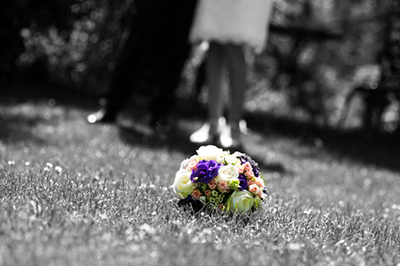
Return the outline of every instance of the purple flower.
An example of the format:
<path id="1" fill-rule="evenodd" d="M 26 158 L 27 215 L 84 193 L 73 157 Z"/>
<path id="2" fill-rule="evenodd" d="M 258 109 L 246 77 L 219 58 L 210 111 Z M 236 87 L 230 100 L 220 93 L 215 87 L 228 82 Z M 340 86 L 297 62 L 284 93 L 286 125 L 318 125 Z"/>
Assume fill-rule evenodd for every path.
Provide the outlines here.
<path id="1" fill-rule="evenodd" d="M 201 160 L 197 165 L 197 170 L 193 171 L 190 178 L 193 183 L 201 182 L 202 183 L 209 183 L 212 179 L 218 175 L 218 172 L 221 165 L 214 160 L 205 161 L 207 160 Z"/>
<path id="2" fill-rule="evenodd" d="M 247 184 L 247 180 L 245 176 L 241 174 L 239 176 L 239 182 L 240 180 L 239 187 L 238 189 L 242 191 L 243 190 L 247 189 L 248 185 Z"/>

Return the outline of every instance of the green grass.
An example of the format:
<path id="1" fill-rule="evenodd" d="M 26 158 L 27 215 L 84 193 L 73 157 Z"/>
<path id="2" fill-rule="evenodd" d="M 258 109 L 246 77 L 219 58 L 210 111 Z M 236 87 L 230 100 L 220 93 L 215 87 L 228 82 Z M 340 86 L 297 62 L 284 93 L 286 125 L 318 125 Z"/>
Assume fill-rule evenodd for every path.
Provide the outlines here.
<path id="1" fill-rule="evenodd" d="M 129 115 L 129 108 L 120 118 L 119 126 L 85 124 L 84 118 L 95 105 L 89 100 L 47 92 L 44 97 L 14 88 L 13 93 L 0 98 L 0 265 L 331 265 L 400 265 L 400 164 L 399 143 L 387 139 L 375 141 L 364 138 L 362 132 L 338 132 L 322 129 L 270 113 L 252 112 L 246 115 L 251 131 L 245 138 L 246 151 L 258 161 L 267 180 L 270 197 L 264 209 L 245 217 L 239 216 L 228 217 L 206 213 L 193 214 L 189 208 L 179 207 L 169 188 L 181 161 L 194 153 L 197 147 L 187 141 L 188 135 L 200 125 L 204 110 L 181 100 L 174 115 L 173 132 L 168 136 L 159 136 L 148 128 L 138 109 L 136 115 Z"/>

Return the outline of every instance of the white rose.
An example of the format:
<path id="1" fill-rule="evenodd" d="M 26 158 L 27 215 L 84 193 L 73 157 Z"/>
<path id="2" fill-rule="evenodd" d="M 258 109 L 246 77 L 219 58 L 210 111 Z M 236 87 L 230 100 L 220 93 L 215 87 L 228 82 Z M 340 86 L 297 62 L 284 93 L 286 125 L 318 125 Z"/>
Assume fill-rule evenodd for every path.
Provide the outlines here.
<path id="1" fill-rule="evenodd" d="M 232 154 L 236 157 L 239 158 L 244 155 L 243 153 L 236 151 Z"/>
<path id="2" fill-rule="evenodd" d="M 229 154 L 229 152 L 225 152 L 224 157 L 225 162 L 228 164 L 240 165 L 241 163 L 240 159 L 235 156 L 236 155 Z"/>
<path id="3" fill-rule="evenodd" d="M 253 207 L 255 200 L 253 196 L 249 191 L 245 190 L 241 191 L 237 190 L 232 193 L 232 195 L 228 198 L 227 203 L 227 210 L 230 212 L 235 213 L 233 212 L 245 213 L 249 211 Z"/>
<path id="4" fill-rule="evenodd" d="M 192 161 L 196 161 L 196 162 L 200 161 L 198 159 L 199 156 L 198 155 L 194 155 L 190 157 L 191 158 L 186 159 L 183 161 L 182 162 L 180 166 L 180 169 L 187 169 L 189 165 L 189 163 Z"/>
<path id="5" fill-rule="evenodd" d="M 213 145 L 209 145 L 205 146 L 201 146 L 197 151 L 198 156 L 199 154 L 199 159 L 201 160 L 205 160 L 209 161 L 210 160 L 214 160 L 219 163 L 222 163 L 224 153 L 223 150 Z"/>
<path id="6" fill-rule="evenodd" d="M 188 164 L 190 160 L 191 159 L 187 159 L 183 160 L 180 166 L 180 169 L 186 169 Z"/>
<path id="7" fill-rule="evenodd" d="M 225 181 L 229 184 L 233 181 L 239 181 L 239 173 L 237 167 L 231 164 L 229 165 L 225 165 L 221 166 L 219 170 L 218 175 L 216 178 L 217 181 Z"/>
<path id="8" fill-rule="evenodd" d="M 176 174 L 174 182 L 172 186 L 172 188 L 174 191 L 176 197 L 180 199 L 183 199 L 187 197 L 191 194 L 196 185 L 196 184 L 192 183 L 190 177 L 193 171 L 184 169 L 179 169 Z"/>

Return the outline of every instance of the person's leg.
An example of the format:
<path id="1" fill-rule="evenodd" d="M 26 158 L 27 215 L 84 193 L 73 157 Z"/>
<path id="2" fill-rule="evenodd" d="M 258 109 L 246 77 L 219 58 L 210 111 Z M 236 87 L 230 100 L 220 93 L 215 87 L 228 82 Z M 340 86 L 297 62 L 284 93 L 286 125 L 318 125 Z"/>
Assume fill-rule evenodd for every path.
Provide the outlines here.
<path id="1" fill-rule="evenodd" d="M 206 63 L 204 59 L 197 68 L 196 71 L 196 77 L 194 86 L 194 90 L 192 94 L 192 98 L 197 101 L 202 91 L 203 87 L 206 83 Z"/>
<path id="2" fill-rule="evenodd" d="M 159 86 L 159 90 L 152 102 L 151 109 L 153 117 L 152 124 L 166 123 L 167 117 L 170 113 L 175 103 L 175 92 L 180 83 L 182 71 L 184 67 L 185 63 L 189 56 L 191 47 L 189 43 L 188 38 L 196 6 L 197 0 L 176 0 L 172 2 L 164 1 L 162 5 L 162 23 L 158 41 L 159 45 L 158 54 L 158 60 L 155 66 L 155 72 Z"/>
<path id="3" fill-rule="evenodd" d="M 145 1 L 135 1 L 136 6 L 132 8 L 131 18 L 129 19 L 118 47 L 115 63 L 115 67 L 112 72 L 109 85 L 106 92 L 99 100 L 100 106 L 100 110 L 90 115 L 87 118 L 90 123 L 105 122 L 114 122 L 119 111 L 129 99 L 130 95 L 134 88 L 136 81 L 143 72 L 144 62 L 152 55 L 153 45 L 155 43 L 155 36 L 154 32 L 157 27 L 156 15 L 153 11 L 155 7 L 156 0 L 147 0 Z"/>
<path id="4" fill-rule="evenodd" d="M 231 91 L 231 101 L 229 119 L 230 123 L 235 124 L 239 124 L 239 122 L 242 118 L 244 98 L 244 92 L 247 87 L 247 66 L 242 45 L 226 44 L 225 60 L 226 60 L 229 73 L 229 79 Z"/>
<path id="5" fill-rule="evenodd" d="M 181 53 L 185 53 L 187 56 L 181 55 L 174 58 L 167 64 L 163 74 L 158 77 L 158 90 L 155 95 L 154 99 L 152 100 L 150 108 L 151 108 L 152 117 L 151 124 L 154 126 L 159 126 L 164 127 L 168 126 L 167 123 L 167 119 L 171 112 L 175 104 L 176 98 L 175 92 L 180 83 L 181 77 L 181 73 L 184 66 L 190 50 L 190 46 L 186 45 L 181 47 Z"/>
<path id="6" fill-rule="evenodd" d="M 122 40 L 117 53 L 117 58 L 115 62 L 115 66 L 111 73 L 111 77 L 105 93 L 100 97 L 99 101 L 100 107 L 98 111 L 89 115 L 87 119 L 89 123 L 111 123 L 115 121 L 119 112 L 128 100 L 135 81 L 138 75 L 140 54 L 137 53 L 142 47 L 141 43 L 137 37 L 138 33 L 130 34 L 131 29 L 125 31 L 124 36 L 126 39 Z M 137 63 L 132 63 L 133 59 Z"/>
<path id="7" fill-rule="evenodd" d="M 246 78 L 247 74 L 247 66 L 242 45 L 229 44 L 225 46 L 224 60 L 226 61 L 229 73 L 230 93 L 229 118 L 228 116 L 229 123 L 228 132 L 227 132 L 221 136 L 222 146 L 240 148 L 242 142 L 241 139 L 241 133 L 239 124 L 243 114 L 244 92 L 247 87 L 247 82 Z"/>
<path id="8" fill-rule="evenodd" d="M 223 60 L 224 46 L 215 42 L 210 43 L 210 44 L 206 59 L 206 77 L 208 89 L 208 120 L 200 129 L 195 132 L 189 137 L 192 142 L 198 143 L 215 142 L 219 135 L 220 128 L 219 127 L 219 119 L 221 118 L 223 111 L 223 104 L 222 91 L 223 78 L 224 64 Z"/>
<path id="9" fill-rule="evenodd" d="M 223 109 L 222 89 L 223 83 L 223 71 L 225 70 L 224 59 L 224 45 L 213 42 L 210 45 L 206 61 L 206 76 L 208 87 L 208 119 L 211 124 L 215 124 L 222 115 Z"/>

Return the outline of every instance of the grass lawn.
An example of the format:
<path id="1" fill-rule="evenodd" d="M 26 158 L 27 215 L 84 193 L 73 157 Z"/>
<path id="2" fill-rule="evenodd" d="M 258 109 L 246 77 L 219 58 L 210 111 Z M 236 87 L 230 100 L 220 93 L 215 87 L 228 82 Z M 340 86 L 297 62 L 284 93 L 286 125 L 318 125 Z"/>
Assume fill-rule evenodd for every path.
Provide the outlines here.
<path id="1" fill-rule="evenodd" d="M 392 139 L 368 140 L 362 132 L 342 132 L 318 128 L 303 122 L 257 110 L 245 114 L 251 132 L 245 138 L 245 151 L 259 163 L 265 176 L 270 197 L 264 209 L 250 215 L 229 217 L 204 213 L 191 214 L 190 209 L 179 207 L 169 188 L 181 161 L 195 153 L 197 147 L 188 142 L 188 135 L 201 124 L 204 110 L 184 100 L 180 101 L 173 115 L 173 131 L 168 135 L 155 134 L 146 124 L 145 111 L 137 107 L 133 116 L 128 109 L 120 116 L 118 125 L 88 125 L 85 121 L 86 115 L 95 108 L 94 101 L 61 94 L 53 89 L 45 90 L 23 86 L 11 89 L 0 97 L 0 265 L 228 265 L 400 265 L 400 142 Z"/>

